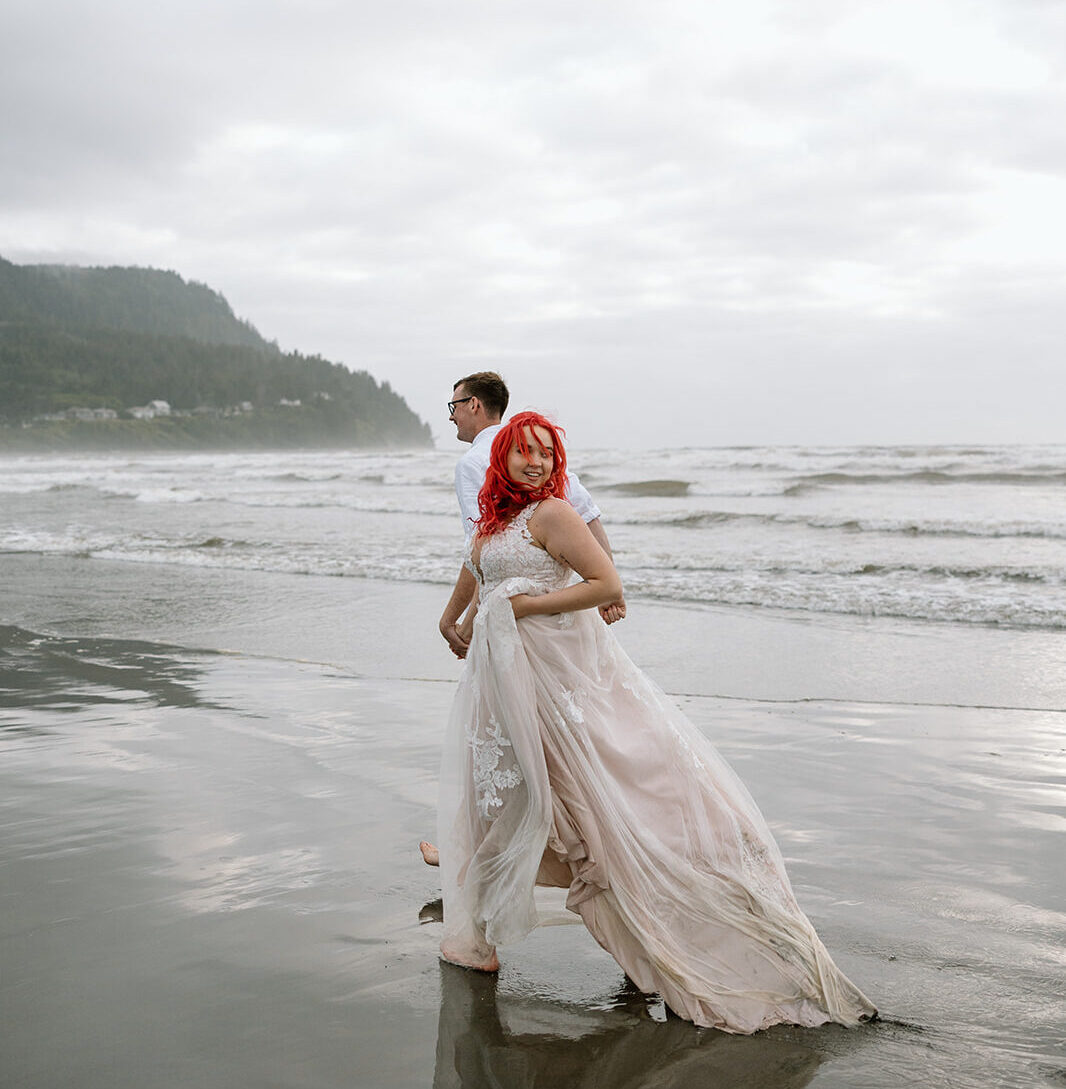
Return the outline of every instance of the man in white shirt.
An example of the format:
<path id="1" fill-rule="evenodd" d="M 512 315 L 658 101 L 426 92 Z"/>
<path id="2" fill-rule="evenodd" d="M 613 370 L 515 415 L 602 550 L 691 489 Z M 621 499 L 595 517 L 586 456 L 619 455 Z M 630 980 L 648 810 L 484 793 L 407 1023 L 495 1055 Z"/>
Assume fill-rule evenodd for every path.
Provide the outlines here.
<path id="1" fill-rule="evenodd" d="M 477 499 L 488 468 L 492 441 L 498 431 L 510 396 L 503 380 L 496 372 L 479 372 L 458 380 L 453 387 L 453 400 L 448 403 L 450 420 L 455 424 L 458 440 L 471 443 L 471 448 L 460 458 L 455 470 L 455 486 L 464 532 L 468 541 L 474 532 L 479 514 Z M 465 566 L 440 620 L 440 632 L 458 658 L 465 658 L 468 642 L 459 629 L 459 621 L 473 597 L 476 586 L 474 577 Z M 600 511 L 575 474 L 568 472 L 568 499 L 588 525 L 594 537 L 610 557 L 611 549 L 600 519 Z M 611 624 L 625 616 L 625 601 L 621 599 L 599 609 L 604 621 Z"/>

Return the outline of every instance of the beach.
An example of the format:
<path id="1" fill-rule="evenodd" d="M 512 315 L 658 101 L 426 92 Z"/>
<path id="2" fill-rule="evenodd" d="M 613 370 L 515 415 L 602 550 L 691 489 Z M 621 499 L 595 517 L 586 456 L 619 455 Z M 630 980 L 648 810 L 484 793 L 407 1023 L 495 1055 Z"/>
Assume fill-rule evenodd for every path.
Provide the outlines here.
<path id="1" fill-rule="evenodd" d="M 822 584 L 803 608 L 756 606 L 721 600 L 632 595 L 617 638 L 735 766 L 765 814 L 786 858 L 797 896 L 839 965 L 880 1007 L 882 1021 L 856 1030 L 778 1028 L 746 1038 L 697 1029 L 669 1014 L 656 996 L 640 995 L 551 892 L 541 902 L 546 925 L 502 955 L 498 979 L 441 964 L 439 883 L 416 849 L 434 830 L 440 741 L 461 668 L 435 630 L 456 553 L 456 520 L 437 460 L 356 464 L 377 492 L 364 503 L 350 476 L 327 485 L 359 500 L 344 510 L 320 489 L 341 469 L 308 458 L 292 467 L 243 462 L 242 500 L 260 479 L 285 477 L 278 493 L 243 504 L 218 498 L 236 463 L 223 462 L 190 499 L 187 461 L 101 462 L 91 489 L 53 461 L 9 464 L 0 531 L 0 1071 L 8 1087 L 238 1086 L 347 1087 L 468 1086 L 1053 1086 L 1066 1084 L 1066 654 L 1061 625 L 1043 621 L 1062 570 L 1051 562 L 1057 529 L 1017 523 L 1018 569 L 997 555 L 947 594 L 937 557 L 911 616 L 814 609 Z M 677 572 L 721 538 L 687 536 L 679 524 L 734 525 L 649 495 L 648 526 L 606 519 L 625 576 L 674 539 Z M 825 530 L 833 548 L 855 548 L 853 600 L 867 600 L 863 536 L 850 525 Z M 402 525 L 403 571 L 370 550 L 376 525 Z M 420 480 L 421 521 L 387 498 L 409 478 Z M 878 526 L 875 547 L 933 546 L 910 531 L 887 539 Z M 809 550 L 787 579 L 795 595 L 812 567 Z M 1008 602 L 1003 585 L 1047 588 Z M 643 510 L 606 494 L 617 518 Z M 1005 609 L 1001 624 L 966 619 Z M 1005 531 L 999 523 L 986 536 L 996 550 Z M 778 513 L 759 532 L 782 533 Z M 843 577 L 835 559 L 823 576 Z"/>
<path id="2" fill-rule="evenodd" d="M 441 591 L 432 586 L 7 555 L 0 558 L 4 613 L 2 975 L 5 1083 L 14 1086 L 234 1085 L 373 1086 L 518 1084 L 855 1086 L 1062 1084 L 1066 1077 L 1063 993 L 1066 891 L 1061 856 L 1066 749 L 1059 640 L 1010 632 L 905 631 L 902 623 L 686 609 L 637 600 L 617 634 L 740 771 L 778 837 L 800 900 L 840 965 L 878 1002 L 884 1021 L 861 1030 L 778 1028 L 746 1040 L 698 1030 L 668 1015 L 659 1001 L 627 991 L 622 973 L 579 926 L 547 926 L 505 955 L 498 981 L 438 963 L 438 885 L 415 845 L 433 830 L 439 739 L 460 668 L 434 632 Z M 994 681 L 939 669 L 932 652 L 1043 664 L 1044 687 L 1029 684 L 1026 710 L 1006 679 L 995 706 Z M 963 701 L 964 689 L 985 683 L 979 706 Z M 792 647 L 790 672 L 777 670 L 782 645 Z"/>

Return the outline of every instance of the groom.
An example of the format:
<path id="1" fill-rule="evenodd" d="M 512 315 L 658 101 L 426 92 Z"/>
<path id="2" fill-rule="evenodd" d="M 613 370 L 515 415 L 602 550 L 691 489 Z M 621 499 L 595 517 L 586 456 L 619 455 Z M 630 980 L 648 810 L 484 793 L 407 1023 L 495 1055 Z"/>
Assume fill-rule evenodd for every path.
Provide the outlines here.
<path id="1" fill-rule="evenodd" d="M 453 388 L 453 399 L 448 403 L 449 417 L 455 425 L 458 440 L 472 444 L 471 448 L 460 458 L 455 470 L 455 488 L 465 535 L 468 541 L 474 532 L 479 514 L 477 499 L 488 468 L 492 441 L 499 429 L 509 401 L 509 392 L 501 376 L 486 370 L 458 379 Z M 440 619 L 440 631 L 453 653 L 460 658 L 465 657 L 469 644 L 459 630 L 459 621 L 474 596 L 476 585 L 474 577 L 464 565 L 455 588 Z M 600 519 L 600 511 L 575 474 L 568 471 L 568 498 L 608 556 L 613 555 Z M 606 624 L 624 618 L 626 610 L 624 598 L 599 609 Z"/>

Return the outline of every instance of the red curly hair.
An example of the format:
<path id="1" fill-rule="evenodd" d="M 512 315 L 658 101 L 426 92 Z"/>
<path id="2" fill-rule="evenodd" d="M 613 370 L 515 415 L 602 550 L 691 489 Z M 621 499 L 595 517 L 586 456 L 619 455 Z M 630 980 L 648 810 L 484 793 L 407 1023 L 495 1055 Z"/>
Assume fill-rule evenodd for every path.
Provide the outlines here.
<path id="1" fill-rule="evenodd" d="M 517 414 L 504 424 L 493 440 L 489 464 L 484 484 L 478 496 L 480 517 L 477 523 L 479 533 L 485 536 L 493 535 L 503 530 L 518 512 L 530 504 L 553 496 L 567 500 L 566 456 L 561 439 L 565 432 L 539 413 L 527 411 Z M 554 463 L 548 481 L 542 488 L 530 491 L 512 481 L 507 470 L 507 459 L 514 445 L 524 455 L 529 455 L 529 445 L 526 436 L 526 428 L 540 427 L 549 433 L 553 449 Z"/>

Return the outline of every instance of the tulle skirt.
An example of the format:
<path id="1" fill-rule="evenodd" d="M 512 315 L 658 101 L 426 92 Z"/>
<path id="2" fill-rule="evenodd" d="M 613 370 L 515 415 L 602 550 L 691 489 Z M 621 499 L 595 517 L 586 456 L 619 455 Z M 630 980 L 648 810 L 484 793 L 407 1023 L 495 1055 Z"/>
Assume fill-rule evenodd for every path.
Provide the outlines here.
<path id="1" fill-rule="evenodd" d="M 468 963 L 486 963 L 496 946 L 516 941 L 537 925 L 534 885 L 568 887 L 567 904 L 642 991 L 660 993 L 673 1012 L 700 1025 L 747 1034 L 780 1022 L 811 1026 L 833 1021 L 851 1026 L 874 1015 L 874 1007 L 835 965 L 795 899 L 778 849 L 755 803 L 732 769 L 660 689 L 635 666 L 594 611 L 514 620 L 508 597 L 537 588 L 520 578 L 502 584 L 481 603 L 466 667 L 452 708 L 442 763 L 439 835 L 445 916 L 444 955 Z"/>

